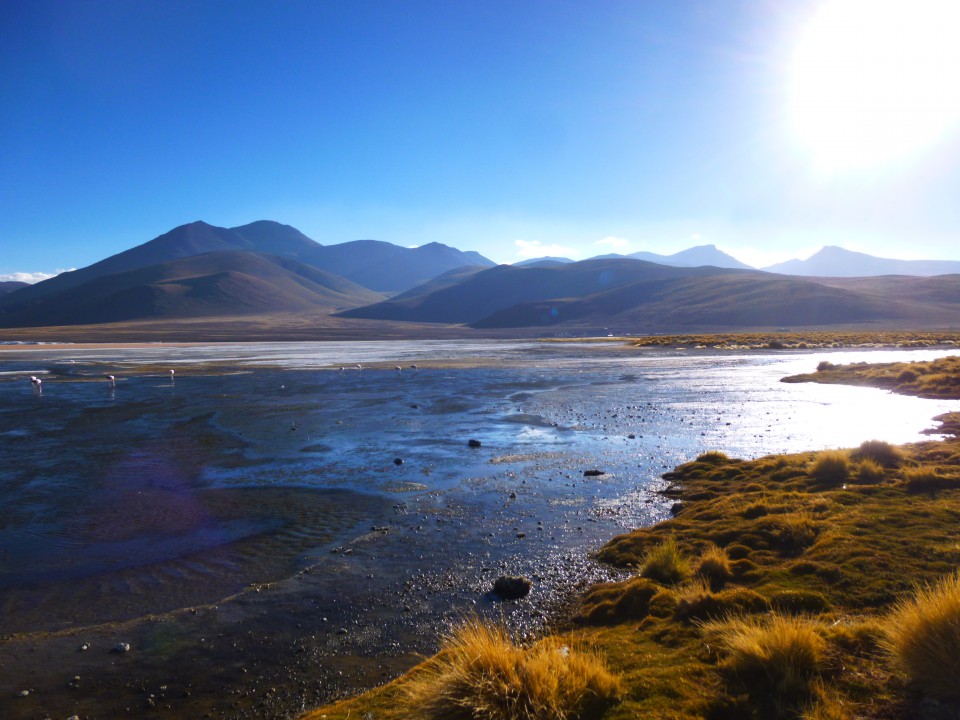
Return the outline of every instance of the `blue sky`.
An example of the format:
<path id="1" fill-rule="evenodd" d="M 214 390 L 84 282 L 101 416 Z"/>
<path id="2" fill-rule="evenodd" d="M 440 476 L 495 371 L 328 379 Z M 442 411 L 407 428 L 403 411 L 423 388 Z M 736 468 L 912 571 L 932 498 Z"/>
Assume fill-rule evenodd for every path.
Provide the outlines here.
<path id="1" fill-rule="evenodd" d="M 905 124 L 901 134 L 920 139 L 900 156 L 876 161 L 877 149 L 866 146 L 867 163 L 829 163 L 840 156 L 798 132 L 794 92 L 798 46 L 824 2 L 757 0 L 574 2 L 441 1 L 207 2 L 60 1 L 0 2 L 0 277 L 84 266 L 196 219 L 227 227 L 267 218 L 293 225 L 324 245 L 369 237 L 409 246 L 438 241 L 506 262 L 549 253 L 581 258 L 607 252 L 671 252 L 710 242 L 755 265 L 806 255 L 828 243 L 890 257 L 960 259 L 960 132 L 952 114 L 935 131 Z M 842 52 L 858 52 L 858 16 L 840 33 Z M 863 127 L 891 113 L 868 106 Z M 937 68 L 953 62 L 954 55 L 935 58 Z M 938 46 L 922 35 L 916 47 Z M 947 68 L 955 84 L 959 66 Z"/>

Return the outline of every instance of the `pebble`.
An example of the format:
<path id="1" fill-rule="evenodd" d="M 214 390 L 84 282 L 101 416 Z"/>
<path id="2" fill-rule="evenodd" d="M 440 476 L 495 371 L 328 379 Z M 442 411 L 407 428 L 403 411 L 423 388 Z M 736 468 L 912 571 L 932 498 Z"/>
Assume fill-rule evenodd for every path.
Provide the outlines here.
<path id="1" fill-rule="evenodd" d="M 131 648 L 130 644 L 125 642 L 121 642 L 114 646 L 111 650 L 112 653 L 124 653 L 129 652 Z"/>
<path id="2" fill-rule="evenodd" d="M 85 651 L 89 649 L 90 647 L 89 643 L 83 643 L 78 647 L 78 651 Z"/>

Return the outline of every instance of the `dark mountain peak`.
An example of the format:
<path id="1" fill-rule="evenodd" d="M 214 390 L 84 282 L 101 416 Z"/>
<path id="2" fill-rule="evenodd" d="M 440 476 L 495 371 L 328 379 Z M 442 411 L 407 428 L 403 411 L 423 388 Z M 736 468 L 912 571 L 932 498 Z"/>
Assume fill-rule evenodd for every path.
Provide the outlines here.
<path id="1" fill-rule="evenodd" d="M 17 281 L 0 281 L 0 295 L 5 295 L 24 288 L 29 287 L 28 283 Z"/>
<path id="2" fill-rule="evenodd" d="M 321 246 L 320 244 L 310 238 L 294 227 L 270 220 L 259 220 L 242 226 L 231 228 L 231 232 L 235 233 L 246 240 L 255 251 L 269 254 L 284 255 L 304 258 Z"/>

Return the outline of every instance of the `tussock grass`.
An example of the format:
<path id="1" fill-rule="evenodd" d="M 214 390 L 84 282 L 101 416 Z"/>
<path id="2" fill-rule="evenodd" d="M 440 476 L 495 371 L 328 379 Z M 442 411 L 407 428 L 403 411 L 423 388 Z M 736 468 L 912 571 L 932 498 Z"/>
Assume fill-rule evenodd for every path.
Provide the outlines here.
<path id="1" fill-rule="evenodd" d="M 960 573 L 955 573 L 931 585 L 921 588 L 913 597 L 902 600 L 896 605 L 888 620 L 884 645 L 911 679 L 930 694 L 943 698 L 960 698 Z"/>
<path id="2" fill-rule="evenodd" d="M 620 681 L 607 668 L 603 660 L 595 653 L 572 647 L 555 637 L 548 637 L 528 648 L 515 646 L 503 625 L 489 625 L 475 618 L 466 621 L 447 638 L 443 651 L 434 659 L 433 663 L 410 682 L 403 703 L 407 716 L 435 720 L 585 720 L 600 717 L 605 709 L 618 700 L 621 692 Z"/>
<path id="3" fill-rule="evenodd" d="M 717 590 L 723 587 L 733 576 L 730 560 L 726 550 L 715 545 L 711 544 L 702 552 L 698 561 L 695 574 L 707 581 L 711 589 Z"/>
<path id="4" fill-rule="evenodd" d="M 960 477 L 955 477 L 939 474 L 938 468 L 929 466 L 920 466 L 901 469 L 901 476 L 904 484 L 909 492 L 934 492 L 960 486 Z"/>
<path id="5" fill-rule="evenodd" d="M 776 705 L 786 707 L 813 696 L 817 680 L 827 663 L 827 644 L 812 622 L 805 619 L 775 613 L 763 618 L 731 618 L 705 623 L 702 627 L 707 644 L 718 647 L 725 656 L 720 668 L 745 684 L 751 694 L 769 694 Z"/>
<path id="6" fill-rule="evenodd" d="M 777 547 L 786 555 L 799 555 L 816 541 L 822 529 L 820 525 L 809 512 L 802 511 L 778 516 L 773 519 L 770 524 L 770 529 L 775 539 Z"/>
<path id="7" fill-rule="evenodd" d="M 864 442 L 855 450 L 851 454 L 851 459 L 858 462 L 871 461 L 885 468 L 891 468 L 899 466 L 904 459 L 903 454 L 900 449 L 884 441 L 874 440 L 869 440 Z"/>
<path id="8" fill-rule="evenodd" d="M 668 585 L 676 584 L 682 581 L 690 575 L 690 563 L 686 556 L 681 552 L 674 538 L 670 538 L 656 546 L 650 548 L 643 559 L 640 572 L 640 576 Z"/>
<path id="9" fill-rule="evenodd" d="M 619 621 L 643 619 L 649 613 L 651 600 L 662 590 L 657 584 L 646 578 L 634 578 L 624 583 L 602 583 L 591 589 L 582 601 L 581 608 L 576 618 L 580 622 L 590 624 L 608 624 Z"/>
<path id="10" fill-rule="evenodd" d="M 872 459 L 866 458 L 858 463 L 856 469 L 856 479 L 859 483 L 868 484 L 875 484 L 883 481 L 884 477 L 884 467 Z"/>
<path id="11" fill-rule="evenodd" d="M 822 613 L 830 609 L 830 603 L 822 593 L 804 589 L 789 589 L 775 592 L 770 598 L 770 603 L 774 609 L 784 613 L 795 614 L 809 613 L 814 614 Z"/>
<path id="12" fill-rule="evenodd" d="M 701 454 L 696 458 L 696 462 L 699 462 L 713 464 L 725 464 L 730 462 L 730 458 L 725 453 L 716 450 L 712 450 Z"/>
<path id="13" fill-rule="evenodd" d="M 841 485 L 849 479 L 851 466 L 849 457 L 847 453 L 839 450 L 829 450 L 818 453 L 807 469 L 810 476 L 821 483 L 833 486 Z"/>
<path id="14" fill-rule="evenodd" d="M 688 621 L 702 621 L 722 618 L 727 616 L 765 612 L 771 608 L 768 600 L 758 593 L 747 588 L 740 587 L 714 592 L 703 579 L 696 579 L 675 592 L 676 602 L 674 614 L 677 619 Z"/>

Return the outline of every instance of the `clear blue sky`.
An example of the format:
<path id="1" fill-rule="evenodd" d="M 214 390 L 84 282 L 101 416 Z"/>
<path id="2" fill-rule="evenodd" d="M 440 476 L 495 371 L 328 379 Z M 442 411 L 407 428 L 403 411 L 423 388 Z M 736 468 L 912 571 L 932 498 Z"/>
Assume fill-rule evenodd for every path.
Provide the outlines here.
<path id="1" fill-rule="evenodd" d="M 823 244 L 837 244 L 887 257 L 960 258 L 960 134 L 952 114 L 936 132 L 907 125 L 901 132 L 924 141 L 901 156 L 873 163 L 877 150 L 866 146 L 867 162 L 828 162 L 840 156 L 798 132 L 793 92 L 798 44 L 822 2 L 759 0 L 585 2 L 510 0 L 327 0 L 322 2 L 11 0 L 0 4 L 0 276 L 82 267 L 198 218 L 225 227 L 268 218 L 293 225 L 324 245 L 369 237 L 409 246 L 438 241 L 509 263 L 531 255 L 560 254 L 582 258 L 605 252 L 672 251 L 711 242 L 753 264 L 808 255 Z M 843 38 L 856 51 L 858 18 Z M 862 125 L 889 114 L 869 107 Z M 923 36 L 917 47 L 937 45 Z"/>

